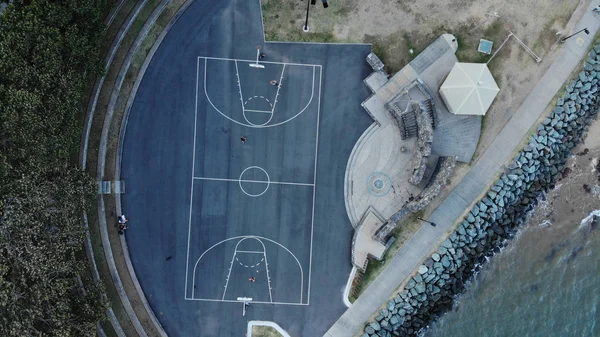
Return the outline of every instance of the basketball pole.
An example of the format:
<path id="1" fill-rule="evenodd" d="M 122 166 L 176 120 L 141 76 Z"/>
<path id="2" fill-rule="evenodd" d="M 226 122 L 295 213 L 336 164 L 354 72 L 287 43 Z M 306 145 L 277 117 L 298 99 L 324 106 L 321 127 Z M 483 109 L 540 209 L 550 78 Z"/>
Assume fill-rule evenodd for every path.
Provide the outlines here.
<path id="1" fill-rule="evenodd" d="M 252 301 L 252 298 L 243 297 L 239 297 L 238 296 L 237 301 L 241 301 L 243 304 L 243 316 L 247 315 L 246 314 L 246 309 L 249 304 L 250 301 Z"/>
<path id="2" fill-rule="evenodd" d="M 257 46 L 256 61 L 256 63 L 249 63 L 250 67 L 259 68 L 264 68 L 264 65 L 259 64 L 260 50 L 260 46 Z"/>

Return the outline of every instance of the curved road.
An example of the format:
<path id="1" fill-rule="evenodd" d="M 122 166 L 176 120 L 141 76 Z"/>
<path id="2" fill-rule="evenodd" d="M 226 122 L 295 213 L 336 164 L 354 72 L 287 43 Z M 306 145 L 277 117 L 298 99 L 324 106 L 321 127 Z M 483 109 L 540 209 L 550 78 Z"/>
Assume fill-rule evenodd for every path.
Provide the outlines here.
<path id="1" fill-rule="evenodd" d="M 359 105 L 369 94 L 362 81 L 370 72 L 365 59 L 371 46 L 279 43 L 264 43 L 259 0 L 205 0 L 194 2 L 172 27 L 154 56 L 145 74 L 130 112 L 124 143 L 122 175 L 128 189 L 121 202 L 131 225 L 126 235 L 134 268 L 152 308 L 169 336 L 244 336 L 248 320 L 274 321 L 294 336 L 322 336 L 346 309 L 342 302 L 342 292 L 350 271 L 350 250 L 352 227 L 345 212 L 343 183 L 346 164 L 354 143 L 372 121 Z M 191 297 L 191 284 L 196 284 L 196 294 L 216 285 L 208 281 L 196 283 L 187 273 L 200 253 L 219 241 L 230 237 L 259 234 L 286 243 L 306 268 L 310 264 L 310 291 L 304 282 L 302 305 L 252 304 L 244 318 L 240 303 L 187 300 Z M 268 61 L 278 63 L 277 67 L 267 67 L 281 72 L 281 63 L 312 64 L 319 79 L 288 65 L 277 103 L 292 110 L 308 97 L 309 93 L 293 81 L 312 83 L 321 96 L 297 119 L 270 132 L 229 122 L 196 96 L 203 93 L 199 66 L 208 57 L 249 60 L 256 57 L 256 45 L 262 45 Z M 265 210 L 248 205 L 259 198 L 237 199 L 238 187 L 211 188 L 201 179 L 193 180 L 189 177 L 214 176 L 223 173 L 225 178 L 237 177 L 241 161 L 247 168 L 260 159 L 274 181 L 296 179 L 313 183 L 310 192 L 288 192 L 283 185 L 270 184 L 268 193 L 260 197 L 268 206 Z M 225 105 L 237 94 L 234 68 L 230 66 L 213 67 L 207 84 Z M 268 261 L 273 270 L 271 280 L 296 280 L 299 276 L 284 267 L 292 260 L 283 253 Z M 220 276 L 230 263 L 231 255 L 217 253 L 208 261 L 205 278 L 210 279 L 212 270 Z M 282 219 L 305 219 L 287 227 L 275 222 Z M 243 249 L 262 251 L 252 240 L 247 240 Z M 245 288 L 248 284 L 245 278 L 243 282 L 231 280 L 230 287 Z M 253 257 L 248 259 L 247 266 L 254 266 L 264 262 Z M 273 295 L 287 296 L 287 289 L 280 287 Z M 247 180 L 262 180 L 258 169 Z M 249 135 L 247 144 L 240 144 L 239 134 Z M 277 89 L 256 85 L 255 91 Z M 218 216 L 221 228 L 210 222 Z M 240 75 L 248 71 L 242 61 Z M 188 259 L 188 236 L 192 254 Z M 262 83 L 268 73 L 260 73 Z M 265 279 L 257 277 L 256 286 Z M 315 146 L 318 150 L 315 168 Z M 306 271 L 303 280 L 309 281 Z"/>

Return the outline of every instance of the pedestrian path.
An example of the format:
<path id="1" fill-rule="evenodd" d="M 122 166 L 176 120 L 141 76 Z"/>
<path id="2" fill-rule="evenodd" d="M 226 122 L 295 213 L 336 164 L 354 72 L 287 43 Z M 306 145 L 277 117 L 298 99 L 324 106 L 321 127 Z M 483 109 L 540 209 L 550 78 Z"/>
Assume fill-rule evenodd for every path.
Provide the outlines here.
<path id="1" fill-rule="evenodd" d="M 577 31 L 587 28 L 591 34 L 577 36 L 566 41 L 559 55 L 493 142 L 458 185 L 454 189 L 431 216 L 429 220 L 436 223 L 438 227 L 422 226 L 409 241 L 405 243 L 396 256 L 355 302 L 326 333 L 323 337 L 343 337 L 354 336 L 369 318 L 413 272 L 432 251 L 439 246 L 467 208 L 480 196 L 495 179 L 499 170 L 511 158 L 521 142 L 569 77 L 573 71 L 581 62 L 600 27 L 600 21 L 591 13 L 595 5 L 590 4 L 588 9 L 573 31 Z"/>

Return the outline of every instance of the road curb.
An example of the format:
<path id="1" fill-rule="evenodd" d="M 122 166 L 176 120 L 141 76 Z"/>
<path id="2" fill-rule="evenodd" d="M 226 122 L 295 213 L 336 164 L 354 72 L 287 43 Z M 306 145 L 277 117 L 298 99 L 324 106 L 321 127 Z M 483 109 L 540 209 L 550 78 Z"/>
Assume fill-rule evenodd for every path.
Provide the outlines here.
<path id="1" fill-rule="evenodd" d="M 99 93 L 105 78 L 104 74 L 100 79 L 96 80 L 93 90 L 94 98 L 88 105 L 88 110 L 85 117 L 84 126 L 84 131 L 81 142 L 79 159 L 81 167 L 85 170 L 87 162 L 87 153 L 92 122 Z M 147 0 L 144 0 L 137 5 L 128 16 L 126 20 L 121 26 L 110 47 L 105 58 L 105 68 L 109 67 L 124 37 Z M 100 278 L 94 254 L 89 228 L 87 213 L 83 211 L 83 224 L 86 230 L 86 239 L 84 242 L 84 248 L 89 261 L 90 261 L 93 280 L 99 282 Z M 112 308 L 109 307 L 106 312 L 110 322 L 117 336 L 122 337 L 126 336 Z M 124 0 L 120 0 L 116 7 L 109 14 L 109 18 L 104 22 L 107 26 L 111 24 L 124 3 Z M 99 324 L 97 327 L 99 334 L 106 334 Z M 101 295 L 106 298 L 106 294 Z"/>

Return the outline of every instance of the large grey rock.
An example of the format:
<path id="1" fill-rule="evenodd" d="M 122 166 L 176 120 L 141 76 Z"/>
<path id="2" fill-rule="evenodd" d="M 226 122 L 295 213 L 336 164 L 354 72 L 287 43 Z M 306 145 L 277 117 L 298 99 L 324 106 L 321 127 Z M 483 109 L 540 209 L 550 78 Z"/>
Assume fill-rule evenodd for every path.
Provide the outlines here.
<path id="1" fill-rule="evenodd" d="M 437 262 L 438 261 L 440 261 L 440 255 L 437 253 L 433 253 L 431 257 L 433 260 Z"/>
<path id="2" fill-rule="evenodd" d="M 373 328 L 374 331 L 379 331 L 381 328 L 380 324 L 377 322 L 372 322 L 372 323 L 368 325 L 372 328 Z"/>
<path id="3" fill-rule="evenodd" d="M 427 273 L 428 269 L 425 265 L 421 265 L 418 269 L 418 273 L 422 275 L 423 274 Z"/>
<path id="4" fill-rule="evenodd" d="M 448 268 L 450 265 L 450 261 L 447 255 L 444 255 L 442 258 L 441 262 L 443 266 L 443 267 Z"/>
<path id="5" fill-rule="evenodd" d="M 426 286 L 424 282 L 420 282 L 416 284 L 415 289 L 419 294 L 424 293 L 426 289 Z"/>

